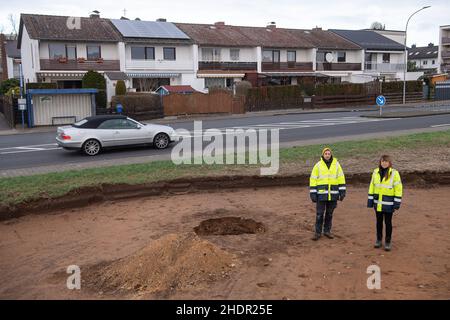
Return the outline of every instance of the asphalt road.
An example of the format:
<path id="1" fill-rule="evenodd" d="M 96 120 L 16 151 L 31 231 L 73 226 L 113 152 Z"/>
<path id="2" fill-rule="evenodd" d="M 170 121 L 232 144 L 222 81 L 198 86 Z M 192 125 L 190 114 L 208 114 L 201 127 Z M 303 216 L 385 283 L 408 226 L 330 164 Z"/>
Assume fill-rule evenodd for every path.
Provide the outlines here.
<path id="1" fill-rule="evenodd" d="M 263 128 L 272 129 L 279 129 L 280 143 L 292 142 L 334 137 L 359 135 L 410 129 L 423 129 L 434 127 L 450 128 L 450 114 L 444 115 L 394 119 L 377 119 L 360 117 L 361 114 L 367 114 L 367 112 L 337 112 L 335 113 L 303 114 L 294 114 L 237 118 L 214 120 L 207 120 L 202 122 L 202 130 L 216 128 L 224 132 L 226 128 L 259 129 Z M 85 156 L 78 152 L 61 150 L 55 143 L 56 128 L 53 132 L 0 136 L 0 170 L 30 168 L 44 166 L 76 164 L 95 161 L 120 159 L 147 156 L 170 154 L 170 148 L 166 150 L 156 150 L 148 146 L 108 150 L 95 157 Z M 186 129 L 193 133 L 194 125 L 193 120 L 178 122 L 171 125 L 175 129 Z"/>

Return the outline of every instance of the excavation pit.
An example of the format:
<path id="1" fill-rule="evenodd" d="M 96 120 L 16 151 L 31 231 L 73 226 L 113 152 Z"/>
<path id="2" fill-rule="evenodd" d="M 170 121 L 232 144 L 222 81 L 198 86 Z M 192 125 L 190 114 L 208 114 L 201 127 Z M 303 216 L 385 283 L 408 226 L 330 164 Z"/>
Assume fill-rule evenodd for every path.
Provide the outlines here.
<path id="1" fill-rule="evenodd" d="M 206 220 L 201 222 L 199 226 L 195 227 L 194 230 L 196 234 L 201 236 L 216 235 L 230 235 L 253 234 L 257 234 L 264 233 L 266 229 L 265 225 L 252 219 L 246 219 L 239 217 L 225 217 L 223 218 L 218 218 Z"/>

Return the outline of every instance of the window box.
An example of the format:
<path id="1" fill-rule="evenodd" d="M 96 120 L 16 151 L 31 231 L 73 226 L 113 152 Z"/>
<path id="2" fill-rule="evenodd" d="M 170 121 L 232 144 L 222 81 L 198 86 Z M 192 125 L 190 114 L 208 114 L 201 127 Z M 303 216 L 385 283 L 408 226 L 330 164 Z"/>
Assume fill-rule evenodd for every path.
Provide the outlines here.
<path id="1" fill-rule="evenodd" d="M 68 62 L 67 58 L 63 57 L 59 57 L 61 58 L 58 58 L 58 62 L 61 63 L 67 63 Z"/>
<path id="2" fill-rule="evenodd" d="M 97 63 L 103 63 L 104 61 L 104 59 L 102 58 L 98 58 L 97 61 Z"/>
<path id="3" fill-rule="evenodd" d="M 81 57 L 77 59 L 78 63 L 83 63 L 87 60 L 85 58 Z"/>

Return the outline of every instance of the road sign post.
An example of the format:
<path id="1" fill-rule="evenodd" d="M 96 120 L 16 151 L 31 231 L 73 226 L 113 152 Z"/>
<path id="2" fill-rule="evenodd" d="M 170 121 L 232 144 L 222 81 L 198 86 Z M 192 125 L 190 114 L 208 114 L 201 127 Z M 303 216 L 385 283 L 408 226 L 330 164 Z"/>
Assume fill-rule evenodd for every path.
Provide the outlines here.
<path id="1" fill-rule="evenodd" d="M 22 129 L 24 129 L 25 125 L 24 112 L 26 109 L 26 99 L 21 98 L 19 99 L 18 100 L 18 108 L 21 112 L 22 125 Z"/>
<path id="2" fill-rule="evenodd" d="M 382 115 L 382 111 L 383 107 L 386 103 L 386 98 L 383 96 L 381 95 L 376 98 L 376 102 L 380 109 L 380 113 L 379 114 L 381 118 Z"/>

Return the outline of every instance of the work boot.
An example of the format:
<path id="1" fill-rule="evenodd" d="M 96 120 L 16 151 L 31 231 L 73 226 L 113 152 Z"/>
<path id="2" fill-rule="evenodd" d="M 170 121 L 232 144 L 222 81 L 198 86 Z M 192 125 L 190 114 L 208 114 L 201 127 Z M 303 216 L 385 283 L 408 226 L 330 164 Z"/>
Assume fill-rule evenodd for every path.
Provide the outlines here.
<path id="1" fill-rule="evenodd" d="M 391 251 L 392 247 L 390 241 L 389 243 L 385 243 L 385 248 L 384 246 L 385 251 Z"/>
<path id="2" fill-rule="evenodd" d="M 377 240 L 374 246 L 374 248 L 377 248 L 378 249 L 382 247 L 382 241 L 381 240 Z"/>
<path id="3" fill-rule="evenodd" d="M 316 233 L 312 239 L 314 241 L 316 241 L 320 239 L 321 235 L 322 234 L 318 234 Z"/>
<path id="4" fill-rule="evenodd" d="M 334 239 L 334 235 L 329 232 L 325 232 L 324 234 L 327 238 L 332 239 Z"/>

